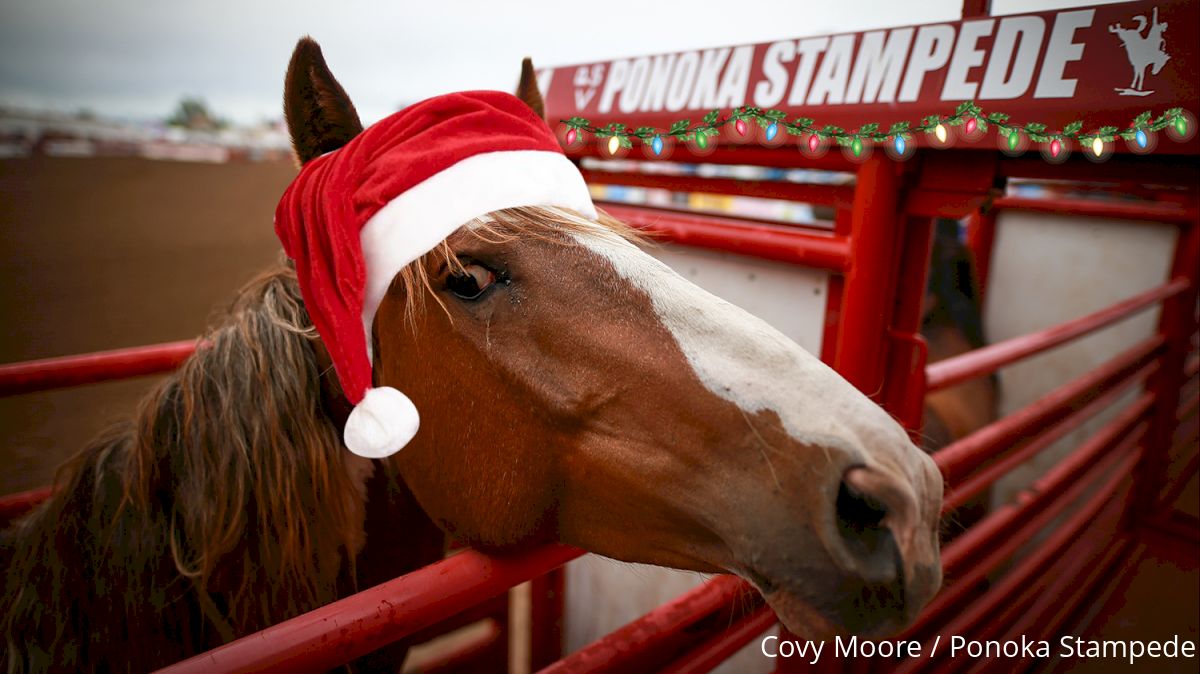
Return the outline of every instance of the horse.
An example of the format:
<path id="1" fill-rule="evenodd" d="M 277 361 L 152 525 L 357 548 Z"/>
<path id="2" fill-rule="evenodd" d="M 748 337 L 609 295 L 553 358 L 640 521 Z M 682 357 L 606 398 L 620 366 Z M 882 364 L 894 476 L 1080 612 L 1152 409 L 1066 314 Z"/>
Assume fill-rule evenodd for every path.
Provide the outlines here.
<path id="1" fill-rule="evenodd" d="M 935 222 L 926 295 L 923 303 L 921 333 L 927 344 L 929 362 L 936 362 L 986 346 L 978 278 L 972 251 L 960 240 L 958 221 L 938 218 Z M 924 403 L 924 424 L 922 428 L 922 447 L 933 453 L 997 420 L 998 388 L 995 374 L 987 377 L 979 377 L 952 387 L 927 394 Z M 955 509 L 954 516 L 944 523 L 944 540 L 955 537 L 987 514 L 990 498 L 990 489 Z"/>
<path id="2" fill-rule="evenodd" d="M 616 559 L 741 577 L 753 584 L 790 630 L 816 639 L 844 633 L 882 634 L 908 625 L 941 585 L 938 527 L 943 482 L 935 465 L 892 417 L 823 363 L 759 319 L 703 291 L 645 253 L 622 224 L 603 213 L 595 221 L 563 208 L 525 205 L 474 218 L 394 277 L 371 330 L 375 377 L 382 386 L 397 381 L 423 412 L 420 430 L 403 452 L 380 460 L 346 452 L 340 436 L 350 408 L 287 261 L 244 289 L 186 362 L 148 394 L 129 421 L 106 432 L 62 468 L 53 497 L 3 534 L 3 641 L 9 671 L 150 670 L 222 644 L 443 557 L 447 537 L 496 555 L 554 541 Z M 311 38 L 298 42 L 285 75 L 284 108 L 297 160 L 302 164 L 345 145 L 363 130 L 353 105 Z M 524 63 L 519 90 L 531 110 L 542 107 L 530 63 Z M 402 643 L 360 664 L 366 668 L 398 667 L 407 647 Z"/>

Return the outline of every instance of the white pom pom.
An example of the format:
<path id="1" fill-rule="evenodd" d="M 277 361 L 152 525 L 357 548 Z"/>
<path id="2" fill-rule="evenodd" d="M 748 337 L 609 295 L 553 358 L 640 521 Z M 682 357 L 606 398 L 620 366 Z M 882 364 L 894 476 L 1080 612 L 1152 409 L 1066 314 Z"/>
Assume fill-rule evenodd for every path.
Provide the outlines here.
<path id="1" fill-rule="evenodd" d="M 415 435 L 419 427 L 419 414 L 411 400 L 398 390 L 390 387 L 381 387 L 369 390 L 361 401 L 357 404 L 348 417 L 344 431 L 344 440 L 348 449 L 355 454 L 367 458 L 383 458 L 401 450 Z"/>

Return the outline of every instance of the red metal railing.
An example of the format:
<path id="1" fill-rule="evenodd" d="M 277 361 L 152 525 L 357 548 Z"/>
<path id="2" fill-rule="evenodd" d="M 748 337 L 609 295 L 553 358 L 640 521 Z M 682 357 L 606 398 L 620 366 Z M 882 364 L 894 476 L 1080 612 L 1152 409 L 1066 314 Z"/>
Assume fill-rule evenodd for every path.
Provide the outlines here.
<path id="1" fill-rule="evenodd" d="M 1185 340 L 1193 334 L 1196 299 L 1196 208 L 1192 205 L 1089 206 L 1089 214 L 1133 218 L 1160 217 L 1183 227 L 1170 281 L 1087 316 L 928 366 L 915 331 L 924 279 L 915 277 L 928 257 L 928 209 L 942 198 L 958 207 L 976 199 L 952 184 L 910 200 L 901 199 L 904 184 L 902 169 L 878 156 L 857 167 L 833 155 L 817 162 L 818 167 L 857 171 L 857 190 L 784 184 L 746 188 L 739 193 L 773 194 L 842 206 L 832 234 L 721 217 L 609 204 L 604 207 L 615 216 L 672 241 L 830 270 L 830 324 L 825 355 L 847 378 L 867 392 L 885 391 L 884 406 L 911 405 L 901 416 L 912 427 L 920 422 L 910 403 L 927 391 L 954 385 L 1072 340 L 1161 303 L 1164 322 L 1157 333 L 1005 418 L 947 447 L 935 457 L 949 481 L 946 509 L 952 509 L 1113 404 L 1131 388 L 1146 380 L 1146 391 L 1029 488 L 946 547 L 943 557 L 949 583 L 906 634 L 927 638 L 938 633 L 1014 634 L 1018 630 L 1058 628 L 1074 608 L 1049 604 L 1038 591 L 1085 597 L 1100 572 L 1121 559 L 1131 540 L 1124 536 L 1105 554 L 1092 525 L 1101 519 L 1116 531 L 1127 514 L 1126 502 L 1136 503 L 1149 487 L 1160 501 L 1163 483 L 1152 468 L 1162 461 L 1164 413 L 1174 421 L 1190 414 L 1195 398 L 1179 400 L 1179 387 L 1195 372 L 1197 360 L 1184 361 Z M 582 552 L 553 545 L 503 559 L 468 551 L 175 665 L 168 671 L 324 671 L 403 637 L 429 634 L 430 627 L 502 593 L 515 584 L 545 573 Z M 717 577 L 549 667 L 549 672 L 591 672 L 654 668 L 670 671 L 703 671 L 732 653 L 775 622 L 769 610 L 754 605 L 746 614 L 733 610 L 749 585 L 732 577 Z M 194 341 L 0 366 L 0 396 L 168 371 L 194 351 Z M 731 148 L 713 157 L 716 162 L 793 165 L 778 153 L 758 148 Z M 49 493 L 42 490 L 0 500 L 0 518 L 15 516 Z M 676 189 L 690 184 L 683 178 L 633 178 L 618 174 L 592 178 Z M 1063 513 L 1067 517 L 1031 555 L 1019 556 L 1019 550 Z M 997 206 L 1067 212 L 1067 207 L 1003 199 Z M 1068 548 L 1079 557 L 1054 576 L 1043 573 Z M 1011 568 L 985 592 L 980 581 L 1012 558 Z M 1044 171 L 1027 163 L 1003 163 L 1001 170 Z M 906 668 L 939 667 L 946 663 L 913 661 Z M 724 190 L 733 185 L 708 181 L 704 187 Z M 500 637 L 490 631 L 474 648 Z M 919 206 L 921 216 L 897 214 Z M 1133 489 L 1121 485 L 1133 473 Z M 781 661 L 780 671 L 799 664 Z"/>
<path id="2" fill-rule="evenodd" d="M 176 342 L 0 365 L 0 397 L 16 395 L 43 390 L 74 386 L 162 373 L 174 370 L 193 353 L 196 347 L 195 339 Z"/>
<path id="3" fill-rule="evenodd" d="M 219 672 L 324 672 L 387 645 L 467 609 L 583 554 L 580 550 L 564 546 L 548 546 L 502 559 L 467 550 L 431 565 L 284 622 L 159 671 L 177 674 Z"/>

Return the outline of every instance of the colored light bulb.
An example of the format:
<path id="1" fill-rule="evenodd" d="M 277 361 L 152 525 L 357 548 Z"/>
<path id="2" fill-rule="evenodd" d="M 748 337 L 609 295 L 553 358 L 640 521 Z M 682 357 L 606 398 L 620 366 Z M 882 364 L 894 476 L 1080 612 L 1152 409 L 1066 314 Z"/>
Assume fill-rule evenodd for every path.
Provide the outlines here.
<path id="1" fill-rule="evenodd" d="M 1016 150 L 1019 142 L 1019 136 L 1017 131 L 1012 131 L 1014 132 L 1010 133 L 1007 139 L 1007 143 L 1009 150 Z"/>
<path id="2" fill-rule="evenodd" d="M 661 137 L 656 135 L 652 142 L 652 149 L 655 155 L 661 155 L 664 145 L 663 141 Z"/>
<path id="3" fill-rule="evenodd" d="M 746 125 L 743 119 L 738 118 L 735 122 L 735 126 L 736 130 L 739 135 L 745 135 L 746 131 Z"/>
<path id="4" fill-rule="evenodd" d="M 947 136 L 947 132 L 945 126 L 940 123 L 935 127 L 934 133 L 936 138 L 938 142 L 942 143 L 946 142 Z"/>
<path id="5" fill-rule="evenodd" d="M 696 142 L 697 146 L 701 149 L 706 149 L 708 144 L 708 140 L 706 134 L 702 133 L 701 131 L 697 131 L 696 136 Z"/>
<path id="6" fill-rule="evenodd" d="M 1103 153 L 1104 145 L 1102 139 L 1098 136 L 1093 140 L 1092 147 L 1093 153 L 1098 157 Z"/>
<path id="7" fill-rule="evenodd" d="M 861 139 L 857 137 L 855 137 L 852 142 L 851 147 L 853 153 L 856 157 L 860 156 L 863 149 L 863 145 Z"/>
<path id="8" fill-rule="evenodd" d="M 1181 115 L 1175 118 L 1174 123 L 1175 128 L 1177 132 L 1180 136 L 1186 135 L 1187 129 L 1187 122 L 1185 118 Z"/>
<path id="9" fill-rule="evenodd" d="M 766 129 L 765 133 L 765 137 L 767 141 L 772 141 L 777 134 L 778 130 L 778 126 L 776 122 L 772 122 Z"/>
<path id="10" fill-rule="evenodd" d="M 1148 138 L 1146 134 L 1143 129 L 1138 129 L 1135 136 L 1135 140 L 1137 145 L 1141 148 L 1145 148 L 1148 143 Z"/>
<path id="11" fill-rule="evenodd" d="M 1050 146 L 1050 152 L 1052 156 L 1056 158 L 1059 154 L 1061 150 L 1061 142 L 1057 139 L 1052 139 Z"/>
<path id="12" fill-rule="evenodd" d="M 618 136 L 614 135 L 610 139 L 607 145 L 608 151 L 611 154 L 616 154 L 620 147 L 620 141 Z"/>
<path id="13" fill-rule="evenodd" d="M 906 149 L 906 143 L 905 139 L 901 136 L 896 136 L 894 140 L 894 147 L 897 154 L 903 155 Z"/>
<path id="14" fill-rule="evenodd" d="M 977 127 L 977 123 L 975 117 L 969 117 L 965 123 L 965 130 L 967 134 L 971 134 L 975 131 Z"/>
<path id="15" fill-rule="evenodd" d="M 811 152 L 815 152 L 818 150 L 820 142 L 819 137 L 815 134 L 811 134 L 808 141 L 808 146 Z"/>
<path id="16" fill-rule="evenodd" d="M 569 128 L 566 133 L 565 138 L 567 145 L 572 145 L 575 141 L 577 137 L 577 132 L 575 128 Z"/>

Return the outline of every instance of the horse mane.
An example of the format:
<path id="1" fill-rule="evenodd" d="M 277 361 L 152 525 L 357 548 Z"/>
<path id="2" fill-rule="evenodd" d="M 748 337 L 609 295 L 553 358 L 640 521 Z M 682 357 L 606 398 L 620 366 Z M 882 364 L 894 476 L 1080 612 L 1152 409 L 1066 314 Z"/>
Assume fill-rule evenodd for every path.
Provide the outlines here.
<path id="1" fill-rule="evenodd" d="M 55 497 L 3 535 L 0 557 L 8 563 L 0 602 L 7 610 L 0 621 L 11 671 L 107 667 L 140 670 L 161 666 L 331 601 L 352 571 L 353 557 L 362 540 L 362 484 L 354 484 L 336 429 L 322 409 L 320 374 L 312 345 L 316 338 L 291 270 L 279 269 L 261 276 L 242 291 L 221 324 L 208 332 L 194 355 L 144 397 L 132 419 L 111 428 L 58 470 Z"/>
<path id="2" fill-rule="evenodd" d="M 359 461 L 342 447 L 336 403 L 327 393 L 337 383 L 320 358 L 323 348 L 305 310 L 294 271 L 284 265 L 247 284 L 219 323 L 207 332 L 193 356 L 149 392 L 130 420 L 111 427 L 58 470 L 54 497 L 0 535 L 2 649 L 10 672 L 98 669 L 151 670 L 320 606 L 356 589 L 356 563 L 380 564 L 363 578 L 399 573 L 395 558 L 375 562 L 365 550 L 366 486 Z M 597 223 L 560 208 L 511 208 L 468 223 L 464 229 L 478 237 L 499 242 L 531 237 L 573 244 L 563 233 L 599 232 L 636 239 L 626 227 L 603 213 Z M 411 516 L 406 536 L 426 525 L 438 538 L 410 560 L 419 566 L 441 555 L 440 533 L 421 514 L 392 464 L 382 461 L 380 473 L 371 481 L 373 512 L 389 509 Z M 409 319 L 429 294 L 439 301 L 426 270 L 429 255 L 461 267 L 446 242 L 400 271 L 390 292 L 404 292 Z M 395 520 L 383 513 L 382 538 L 397 537 Z"/>

